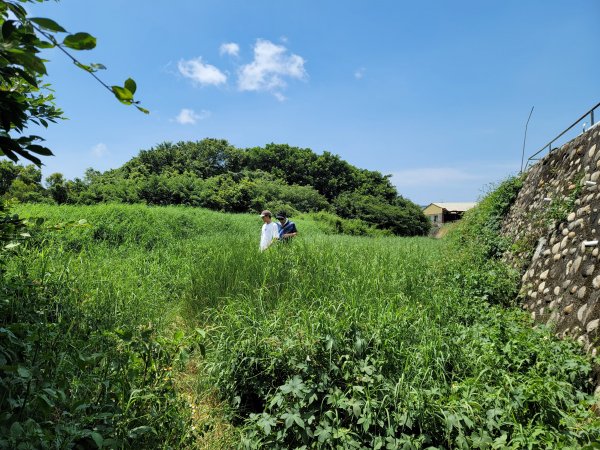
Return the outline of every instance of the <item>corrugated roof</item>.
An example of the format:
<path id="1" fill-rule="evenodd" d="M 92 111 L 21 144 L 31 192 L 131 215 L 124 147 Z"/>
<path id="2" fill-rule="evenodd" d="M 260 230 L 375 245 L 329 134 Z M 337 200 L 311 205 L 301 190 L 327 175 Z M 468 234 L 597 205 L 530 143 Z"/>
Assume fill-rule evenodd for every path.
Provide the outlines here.
<path id="1" fill-rule="evenodd" d="M 478 204 L 475 202 L 434 202 L 430 204 L 432 204 L 449 211 L 466 211 L 472 208 Z"/>

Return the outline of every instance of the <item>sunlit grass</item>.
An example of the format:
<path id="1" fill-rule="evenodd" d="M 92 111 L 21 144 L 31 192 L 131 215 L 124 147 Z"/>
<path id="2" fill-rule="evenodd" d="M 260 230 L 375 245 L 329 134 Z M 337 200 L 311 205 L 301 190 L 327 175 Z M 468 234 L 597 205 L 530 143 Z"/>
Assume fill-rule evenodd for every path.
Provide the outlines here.
<path id="1" fill-rule="evenodd" d="M 10 269 L 24 271 L 39 282 L 60 287 L 60 295 L 84 304 L 90 316 L 110 327 L 152 322 L 166 333 L 201 328 L 207 331 L 206 356 L 195 361 L 196 396 L 202 405 L 217 405 L 212 420 L 203 411 L 204 444 L 214 422 L 219 424 L 215 446 L 246 435 L 248 446 L 293 447 L 306 438 L 318 447 L 320 435 L 342 447 L 355 445 L 417 448 L 430 445 L 447 447 L 501 445 L 526 446 L 527 435 L 537 433 L 532 445 L 571 445 L 590 442 L 600 434 L 587 410 L 590 388 L 586 378 L 590 363 L 578 354 L 573 344 L 556 342 L 546 330 L 535 330 L 520 311 L 489 305 L 494 296 L 510 294 L 510 282 L 498 266 L 488 266 L 449 251 L 443 239 L 386 237 L 362 238 L 323 234 L 322 225 L 308 217 L 296 219 L 300 234 L 291 244 L 279 244 L 261 254 L 257 249 L 261 223 L 257 216 L 224 214 L 189 208 L 110 205 L 63 207 L 23 205 L 17 211 L 24 217 L 46 217 L 45 227 L 86 218 L 89 225 L 39 233 L 31 243 L 44 239 L 43 248 Z M 283 394 L 292 381 L 316 392 L 318 408 L 300 388 L 289 398 Z M 285 422 L 296 412 L 304 425 Z M 228 420 L 238 428 L 222 426 Z M 332 400 L 335 393 L 347 400 Z"/>

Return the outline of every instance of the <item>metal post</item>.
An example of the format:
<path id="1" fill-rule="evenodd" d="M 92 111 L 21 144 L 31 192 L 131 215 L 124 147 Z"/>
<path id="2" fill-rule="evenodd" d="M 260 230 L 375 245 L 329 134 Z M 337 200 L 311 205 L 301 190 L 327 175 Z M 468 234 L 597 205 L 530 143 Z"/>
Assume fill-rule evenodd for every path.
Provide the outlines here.
<path id="1" fill-rule="evenodd" d="M 532 107 L 529 116 L 527 120 L 525 128 L 523 145 L 522 156 L 521 169 L 520 173 L 524 172 L 523 171 L 524 154 L 525 150 L 525 146 L 527 131 L 528 124 L 532 114 L 534 107 L 533 105 Z"/>
<path id="2" fill-rule="evenodd" d="M 594 109 L 592 109 L 590 113 L 591 115 L 591 120 L 590 127 L 594 125 Z"/>

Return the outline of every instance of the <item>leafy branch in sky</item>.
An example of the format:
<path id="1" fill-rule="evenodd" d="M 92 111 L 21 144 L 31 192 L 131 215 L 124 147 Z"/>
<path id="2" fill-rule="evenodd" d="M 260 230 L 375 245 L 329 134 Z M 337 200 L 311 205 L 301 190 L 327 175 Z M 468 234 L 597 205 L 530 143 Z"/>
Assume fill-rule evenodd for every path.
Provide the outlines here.
<path id="1" fill-rule="evenodd" d="M 75 65 L 89 73 L 122 103 L 135 106 L 140 112 L 149 113 L 134 98 L 137 83 L 129 77 L 122 86 L 109 86 L 94 73 L 105 68 L 102 64 L 83 64 L 66 50 L 89 50 L 96 47 L 96 38 L 85 32 L 69 33 L 60 25 L 51 19 L 45 18 L 30 18 L 21 3 L 40 3 L 46 0 L 30 0 L 8 1 L 0 0 L 0 153 L 15 162 L 22 158 L 26 159 L 40 166 L 42 161 L 35 155 L 52 156 L 51 150 L 39 143 L 44 140 L 41 136 L 25 134 L 25 130 L 31 123 L 45 127 L 63 117 L 63 111 L 56 106 L 50 85 L 43 82 L 43 78 L 47 73 L 44 59 L 38 55 L 42 49 L 57 48 L 67 55 Z M 67 33 L 61 42 L 58 36 L 63 33 Z"/>

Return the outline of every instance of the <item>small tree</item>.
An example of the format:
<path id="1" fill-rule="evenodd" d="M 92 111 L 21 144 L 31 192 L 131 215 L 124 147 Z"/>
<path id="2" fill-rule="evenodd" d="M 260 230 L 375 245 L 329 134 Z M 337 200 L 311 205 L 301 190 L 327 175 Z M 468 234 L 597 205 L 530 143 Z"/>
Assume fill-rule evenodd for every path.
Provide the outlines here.
<path id="1" fill-rule="evenodd" d="M 45 178 L 47 185 L 47 190 L 50 195 L 55 202 L 59 204 L 67 203 L 68 197 L 68 191 L 66 181 L 61 173 L 54 173 Z"/>

